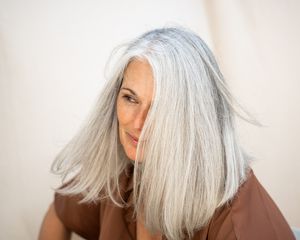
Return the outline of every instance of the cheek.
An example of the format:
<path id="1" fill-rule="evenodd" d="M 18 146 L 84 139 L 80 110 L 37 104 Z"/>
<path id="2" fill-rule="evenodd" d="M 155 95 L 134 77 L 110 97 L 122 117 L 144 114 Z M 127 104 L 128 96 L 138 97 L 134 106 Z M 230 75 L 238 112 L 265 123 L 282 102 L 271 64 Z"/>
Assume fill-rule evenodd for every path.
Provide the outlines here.
<path id="1" fill-rule="evenodd" d="M 125 132 L 130 130 L 131 117 L 132 115 L 130 110 L 126 104 L 121 100 L 123 99 L 118 99 L 117 104 L 117 115 L 119 130 L 119 138 L 122 145 L 124 146 L 124 145 L 126 141 L 126 134 Z"/>
<path id="2" fill-rule="evenodd" d="M 133 122 L 135 118 L 135 108 L 132 106 L 130 106 L 122 100 L 123 99 L 118 98 L 117 103 L 117 116 L 118 122 L 120 127 L 125 128 L 129 128 L 130 126 Z"/>
<path id="3" fill-rule="evenodd" d="M 128 120 L 128 118 L 126 108 L 123 103 L 119 100 L 117 102 L 117 117 L 120 128 L 121 127 L 127 124 Z"/>

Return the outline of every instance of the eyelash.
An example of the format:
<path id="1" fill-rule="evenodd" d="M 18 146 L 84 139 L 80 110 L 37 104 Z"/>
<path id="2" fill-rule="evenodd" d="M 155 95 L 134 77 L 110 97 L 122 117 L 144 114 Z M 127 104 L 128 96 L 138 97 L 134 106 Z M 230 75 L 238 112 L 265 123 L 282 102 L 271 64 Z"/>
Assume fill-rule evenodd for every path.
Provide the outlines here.
<path id="1" fill-rule="evenodd" d="M 125 100 L 126 101 L 130 103 L 136 103 L 136 100 L 132 97 L 129 95 L 124 95 L 122 96 Z"/>

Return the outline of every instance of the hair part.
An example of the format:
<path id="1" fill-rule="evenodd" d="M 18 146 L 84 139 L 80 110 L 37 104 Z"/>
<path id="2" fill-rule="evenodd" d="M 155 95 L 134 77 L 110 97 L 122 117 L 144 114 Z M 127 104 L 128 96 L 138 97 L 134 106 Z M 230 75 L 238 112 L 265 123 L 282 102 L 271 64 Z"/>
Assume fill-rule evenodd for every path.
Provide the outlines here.
<path id="1" fill-rule="evenodd" d="M 194 232 L 207 224 L 217 208 L 231 200 L 246 177 L 249 166 L 249 159 L 238 144 L 233 117 L 238 116 L 252 123 L 256 123 L 250 115 L 239 106 L 230 93 L 213 55 L 201 38 L 189 30 L 179 27 L 156 29 L 148 32 L 126 45 L 100 95 L 95 107 L 87 121 L 79 132 L 56 157 L 52 170 L 65 178 L 74 171 L 77 175 L 72 183 L 58 191 L 64 194 L 73 194 L 84 193 L 84 201 L 94 201 L 107 196 L 117 205 L 123 206 L 124 202 L 120 197 L 120 193 L 119 176 L 130 162 L 125 154 L 118 137 L 118 125 L 116 113 L 116 100 L 125 70 L 130 61 L 137 60 L 147 61 L 152 68 L 154 79 L 154 94 L 152 103 L 145 121 L 138 145 L 134 171 L 134 187 L 133 198 L 136 214 L 142 214 L 147 228 L 153 232 L 160 232 L 169 239 L 182 239 L 187 235 L 192 238 Z"/>

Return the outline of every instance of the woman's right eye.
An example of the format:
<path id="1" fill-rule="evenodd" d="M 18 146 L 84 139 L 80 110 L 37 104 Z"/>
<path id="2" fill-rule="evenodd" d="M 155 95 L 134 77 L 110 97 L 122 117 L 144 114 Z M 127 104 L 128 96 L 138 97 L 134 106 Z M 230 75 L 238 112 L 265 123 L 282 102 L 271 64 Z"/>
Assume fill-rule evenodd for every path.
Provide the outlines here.
<path id="1" fill-rule="evenodd" d="M 136 103 L 136 101 L 132 96 L 128 95 L 123 95 L 123 97 L 125 100 L 126 101 L 130 103 Z"/>

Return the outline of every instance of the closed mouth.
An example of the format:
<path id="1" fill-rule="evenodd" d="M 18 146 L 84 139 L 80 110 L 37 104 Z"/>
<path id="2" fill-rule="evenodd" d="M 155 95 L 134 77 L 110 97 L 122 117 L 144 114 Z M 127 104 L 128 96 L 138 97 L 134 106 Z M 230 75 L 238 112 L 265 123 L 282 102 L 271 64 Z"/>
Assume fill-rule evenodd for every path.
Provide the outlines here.
<path id="1" fill-rule="evenodd" d="M 130 136 L 132 139 L 133 140 L 137 143 L 139 139 L 135 137 L 128 133 L 127 132 L 128 136 Z"/>

